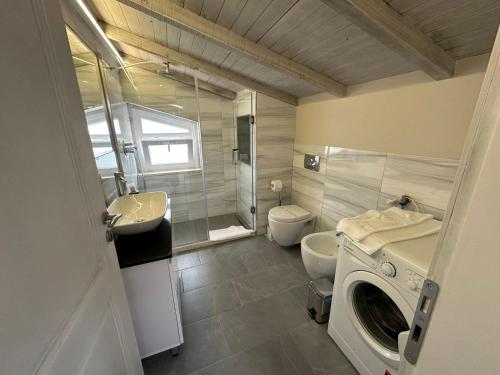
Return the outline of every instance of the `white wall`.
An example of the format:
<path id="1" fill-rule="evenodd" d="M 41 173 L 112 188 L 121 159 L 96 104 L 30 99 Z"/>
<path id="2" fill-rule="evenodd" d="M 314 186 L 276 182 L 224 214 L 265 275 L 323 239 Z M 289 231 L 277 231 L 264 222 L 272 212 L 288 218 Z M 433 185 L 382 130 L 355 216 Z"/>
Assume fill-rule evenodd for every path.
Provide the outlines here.
<path id="1" fill-rule="evenodd" d="M 485 55 L 462 60 L 458 63 L 455 78 L 435 82 L 422 72 L 414 72 L 350 87 L 346 98 L 336 98 L 323 94 L 301 99 L 297 108 L 297 125 L 296 142 L 300 144 L 326 145 L 365 150 L 444 158 L 458 159 L 461 151 L 484 74 L 488 56 Z"/>
<path id="2" fill-rule="evenodd" d="M 498 327 L 500 320 L 500 231 L 500 201 L 497 197 L 500 190 L 499 160 L 500 155 L 500 44 L 497 37 L 497 44 L 492 54 L 493 58 L 489 65 L 474 116 L 460 169 L 464 171 L 462 182 L 457 190 L 456 201 L 449 209 L 451 213 L 449 223 L 446 223 L 439 254 L 435 259 L 433 277 L 441 287 L 424 345 L 414 373 L 421 375 L 476 374 L 481 375 L 498 374 L 500 367 L 500 338 L 498 334 Z"/>

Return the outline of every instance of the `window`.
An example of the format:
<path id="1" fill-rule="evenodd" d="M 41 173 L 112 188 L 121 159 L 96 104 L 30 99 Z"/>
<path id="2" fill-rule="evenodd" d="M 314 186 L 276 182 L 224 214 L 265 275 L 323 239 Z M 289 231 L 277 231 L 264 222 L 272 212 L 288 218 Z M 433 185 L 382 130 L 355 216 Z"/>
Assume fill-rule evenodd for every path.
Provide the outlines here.
<path id="1" fill-rule="evenodd" d="M 163 170 L 167 171 L 199 168 L 200 163 L 199 160 L 197 130 L 198 123 L 194 121 L 158 111 L 142 108 L 131 104 L 130 109 L 136 134 L 139 154 L 143 162 L 144 171 L 158 171 Z"/>
<path id="2" fill-rule="evenodd" d="M 189 163 L 190 155 L 190 149 L 189 144 L 185 143 L 179 144 L 172 144 L 170 143 L 168 144 L 148 145 L 148 151 L 150 156 L 150 160 L 152 165 L 161 165 L 182 164 Z"/>
<path id="3" fill-rule="evenodd" d="M 85 111 L 88 129 L 92 145 L 93 152 L 98 170 L 102 172 L 114 172 L 117 168 L 116 157 L 111 144 L 111 140 L 103 106 L 91 108 Z M 121 133 L 120 121 L 116 118 L 113 121 L 116 134 L 120 135 Z"/>

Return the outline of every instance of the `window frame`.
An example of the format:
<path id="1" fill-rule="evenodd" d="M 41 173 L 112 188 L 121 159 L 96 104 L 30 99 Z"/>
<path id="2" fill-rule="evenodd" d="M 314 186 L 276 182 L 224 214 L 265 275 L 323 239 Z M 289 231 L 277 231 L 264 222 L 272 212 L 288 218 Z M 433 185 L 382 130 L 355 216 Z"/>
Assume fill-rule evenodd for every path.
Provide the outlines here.
<path id="1" fill-rule="evenodd" d="M 168 172 L 173 171 L 195 169 L 200 168 L 201 161 L 199 155 L 198 122 L 163 112 L 129 103 L 129 112 L 133 126 L 133 130 L 138 153 L 144 172 L 154 172 L 163 171 Z M 164 164 L 152 164 L 148 146 L 153 145 L 183 144 L 188 143 L 189 161 L 186 163 Z M 142 119 L 145 119 L 162 123 L 188 130 L 188 133 L 156 133 L 150 134 L 142 132 Z"/>

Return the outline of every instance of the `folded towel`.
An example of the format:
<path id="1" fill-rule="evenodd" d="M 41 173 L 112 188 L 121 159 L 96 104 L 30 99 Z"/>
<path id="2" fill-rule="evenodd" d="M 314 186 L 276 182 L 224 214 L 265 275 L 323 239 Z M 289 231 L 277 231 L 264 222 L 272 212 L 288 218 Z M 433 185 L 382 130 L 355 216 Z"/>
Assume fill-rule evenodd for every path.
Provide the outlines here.
<path id="1" fill-rule="evenodd" d="M 415 225 L 432 219 L 433 215 L 425 214 L 407 210 L 403 210 L 396 207 L 392 207 L 383 211 L 370 210 L 358 216 L 342 219 L 337 226 L 337 231 L 344 233 L 354 240 L 359 241 L 374 233 L 406 227 Z"/>
<path id="2" fill-rule="evenodd" d="M 434 234 L 440 231 L 442 224 L 440 221 L 434 220 L 428 220 L 418 224 L 397 229 L 377 232 L 370 235 L 360 241 L 355 241 L 356 245 L 362 250 L 369 255 L 371 255 L 388 244 L 407 240 L 419 238 Z"/>
<path id="3" fill-rule="evenodd" d="M 217 241 L 246 236 L 253 232 L 252 230 L 246 229 L 242 226 L 232 226 L 223 229 L 215 230 L 209 230 L 209 239 L 212 241 Z"/>

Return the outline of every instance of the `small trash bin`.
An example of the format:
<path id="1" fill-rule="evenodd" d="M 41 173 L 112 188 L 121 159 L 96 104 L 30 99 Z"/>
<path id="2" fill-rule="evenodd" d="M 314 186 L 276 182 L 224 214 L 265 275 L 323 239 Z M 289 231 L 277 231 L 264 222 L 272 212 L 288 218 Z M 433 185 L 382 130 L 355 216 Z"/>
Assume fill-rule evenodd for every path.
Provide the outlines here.
<path id="1" fill-rule="evenodd" d="M 333 284 L 328 278 L 321 278 L 310 281 L 309 286 L 308 301 L 307 308 L 310 317 L 320 324 L 323 323 L 328 322 L 332 300 Z"/>

